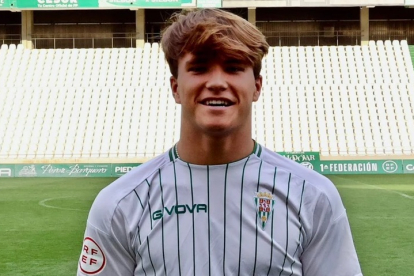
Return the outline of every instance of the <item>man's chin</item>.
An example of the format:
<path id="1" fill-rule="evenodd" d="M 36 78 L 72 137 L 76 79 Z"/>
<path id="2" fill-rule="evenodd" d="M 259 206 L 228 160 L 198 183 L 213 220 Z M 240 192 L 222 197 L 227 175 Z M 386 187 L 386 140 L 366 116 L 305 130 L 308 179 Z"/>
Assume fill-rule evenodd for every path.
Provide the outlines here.
<path id="1" fill-rule="evenodd" d="M 234 128 L 229 124 L 214 122 L 215 123 L 205 124 L 202 128 L 204 133 L 214 136 L 225 136 L 231 133 Z"/>

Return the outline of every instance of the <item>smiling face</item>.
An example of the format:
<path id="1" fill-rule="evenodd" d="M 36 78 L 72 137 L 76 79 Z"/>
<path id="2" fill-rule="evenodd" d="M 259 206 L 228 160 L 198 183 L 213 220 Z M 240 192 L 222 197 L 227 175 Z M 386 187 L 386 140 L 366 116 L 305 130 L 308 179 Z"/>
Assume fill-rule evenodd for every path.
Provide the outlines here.
<path id="1" fill-rule="evenodd" d="M 195 55 L 188 53 L 180 58 L 178 62 L 178 72 L 177 77 L 171 77 L 171 86 L 176 103 L 182 104 L 181 127 L 182 131 L 187 131 L 194 132 L 211 136 L 224 136 L 232 134 L 238 135 L 240 134 L 251 135 L 251 126 L 252 102 L 257 101 L 260 95 L 262 80 L 261 76 L 255 78 L 252 66 L 244 61 L 236 60 L 224 57 Z"/>

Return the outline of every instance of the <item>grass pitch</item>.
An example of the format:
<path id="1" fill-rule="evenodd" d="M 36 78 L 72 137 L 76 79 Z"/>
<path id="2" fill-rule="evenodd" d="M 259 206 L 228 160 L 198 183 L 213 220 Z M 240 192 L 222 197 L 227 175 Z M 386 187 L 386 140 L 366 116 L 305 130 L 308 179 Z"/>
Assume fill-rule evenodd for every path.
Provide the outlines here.
<path id="1" fill-rule="evenodd" d="M 335 176 L 330 177 L 337 187 L 341 195 L 348 214 L 358 255 L 364 276 L 414 276 L 414 175 L 369 175 Z"/>
<path id="2" fill-rule="evenodd" d="M 114 178 L 1 178 L 0 183 L 0 276 L 63 276 L 76 275 L 77 264 L 81 248 L 87 215 L 94 198 L 100 190 L 114 180 Z M 365 276 L 414 276 L 414 175 L 338 175 L 329 177 L 337 186 L 347 210 L 360 262 Z"/>
<path id="3" fill-rule="evenodd" d="M 89 209 L 97 192 L 115 179 L 105 178 L 12 178 L 7 179 L 3 178 L 0 183 L 0 276 L 63 276 L 76 275 L 77 264 L 83 239 L 83 234 Z"/>

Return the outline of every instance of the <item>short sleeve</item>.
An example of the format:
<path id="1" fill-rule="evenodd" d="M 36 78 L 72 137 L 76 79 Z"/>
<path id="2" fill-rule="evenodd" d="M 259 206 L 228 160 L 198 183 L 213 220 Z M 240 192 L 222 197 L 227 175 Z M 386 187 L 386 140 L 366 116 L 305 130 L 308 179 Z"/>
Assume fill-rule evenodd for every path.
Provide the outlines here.
<path id="1" fill-rule="evenodd" d="M 303 276 L 333 275 L 338 276 L 362 276 L 361 270 L 353 241 L 350 227 L 345 209 L 342 206 L 342 213 L 337 217 L 332 220 L 332 213 L 326 197 L 319 200 L 315 209 L 315 214 L 313 224 L 313 231 L 314 235 L 305 249 L 301 257 L 303 268 Z"/>
<path id="2" fill-rule="evenodd" d="M 124 218 L 119 210 L 114 212 L 109 223 L 105 219 L 109 214 L 101 212 L 108 209 L 101 210 L 97 209 L 99 204 L 95 201 L 88 218 L 82 249 L 79 260 L 77 276 L 95 275 L 104 276 L 133 276 L 135 267 L 135 259 L 128 244 Z"/>

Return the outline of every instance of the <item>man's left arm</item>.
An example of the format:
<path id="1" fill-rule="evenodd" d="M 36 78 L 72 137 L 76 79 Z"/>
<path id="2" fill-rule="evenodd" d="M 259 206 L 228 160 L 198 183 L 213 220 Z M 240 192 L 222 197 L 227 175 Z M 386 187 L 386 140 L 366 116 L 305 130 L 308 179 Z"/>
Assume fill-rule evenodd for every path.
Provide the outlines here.
<path id="1" fill-rule="evenodd" d="M 346 212 L 342 205 L 342 201 L 337 197 L 337 201 L 341 206 L 339 215 L 335 218 L 331 208 L 329 208 L 328 199 L 322 197 L 315 206 L 315 214 L 313 220 L 313 234 L 309 243 L 306 247 L 301 257 L 303 268 L 303 276 L 319 276 L 323 275 L 338 276 L 362 276 L 361 270 L 354 244 L 349 223 Z"/>

